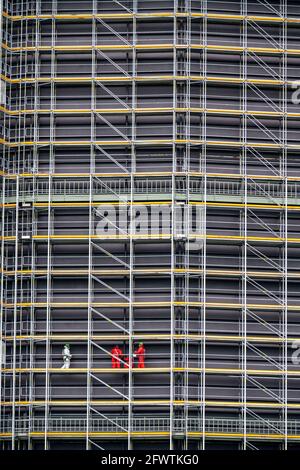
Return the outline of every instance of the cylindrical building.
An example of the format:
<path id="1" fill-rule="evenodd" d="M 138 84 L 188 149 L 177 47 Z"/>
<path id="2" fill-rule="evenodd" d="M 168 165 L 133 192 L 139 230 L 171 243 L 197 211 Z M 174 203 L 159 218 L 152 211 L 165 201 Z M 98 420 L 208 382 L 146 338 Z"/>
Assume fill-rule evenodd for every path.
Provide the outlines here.
<path id="1" fill-rule="evenodd" d="M 1 357 L 0 444 L 2 449 L 292 449 L 300 446 L 300 369 L 299 365 L 300 317 L 299 271 L 300 259 L 300 115 L 298 85 L 300 58 L 300 6 L 296 0 L 34 0 L 2 0 L 1 139 L 2 160 L 1 245 Z"/>

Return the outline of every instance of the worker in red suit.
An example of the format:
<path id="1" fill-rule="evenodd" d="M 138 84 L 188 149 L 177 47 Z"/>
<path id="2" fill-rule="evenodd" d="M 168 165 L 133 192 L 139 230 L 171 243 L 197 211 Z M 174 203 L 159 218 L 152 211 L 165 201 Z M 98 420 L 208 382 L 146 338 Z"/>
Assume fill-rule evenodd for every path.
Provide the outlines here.
<path id="1" fill-rule="evenodd" d="M 122 351 L 117 344 L 112 348 L 111 352 L 112 364 L 112 368 L 120 368 L 121 366 L 121 359 L 123 355 Z"/>
<path id="2" fill-rule="evenodd" d="M 145 366 L 145 348 L 143 343 L 141 341 L 138 345 L 137 349 L 134 352 L 134 358 L 135 356 L 138 360 L 138 368 L 144 368 Z"/>

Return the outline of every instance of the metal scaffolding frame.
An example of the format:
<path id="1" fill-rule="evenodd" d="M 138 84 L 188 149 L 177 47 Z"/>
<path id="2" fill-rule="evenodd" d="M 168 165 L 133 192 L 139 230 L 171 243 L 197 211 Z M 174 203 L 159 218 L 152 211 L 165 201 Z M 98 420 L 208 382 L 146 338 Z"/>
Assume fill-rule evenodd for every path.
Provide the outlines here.
<path id="1" fill-rule="evenodd" d="M 73 442 L 87 449 L 114 449 L 116 437 L 118 448 L 146 448 L 151 439 L 160 447 L 178 450 L 220 448 L 232 445 L 240 449 L 295 448 L 299 440 L 300 369 L 291 356 L 300 337 L 298 280 L 300 255 L 300 226 L 297 220 L 300 208 L 299 139 L 300 108 L 291 98 L 300 58 L 299 5 L 289 0 L 196 1 L 192 0 L 49 1 L 2 0 L 1 4 L 1 134 L 2 164 L 0 340 L 6 351 L 0 370 L 0 442 L 3 449 L 57 448 L 58 442 Z M 136 340 L 146 343 L 146 368 L 141 370 L 130 362 L 128 368 L 111 369 L 111 347 L 117 342 L 131 359 Z M 61 348 L 66 341 L 72 345 L 71 369 L 61 369 Z M 152 217 L 155 227 L 139 219 L 141 213 Z"/>

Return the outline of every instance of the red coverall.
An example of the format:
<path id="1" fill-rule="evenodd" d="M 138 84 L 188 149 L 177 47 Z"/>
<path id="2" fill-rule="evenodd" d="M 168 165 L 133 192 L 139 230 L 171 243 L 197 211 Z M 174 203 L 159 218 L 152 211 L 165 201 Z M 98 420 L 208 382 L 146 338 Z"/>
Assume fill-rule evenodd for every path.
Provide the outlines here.
<path id="1" fill-rule="evenodd" d="M 123 354 L 121 349 L 119 347 L 116 346 L 111 350 L 111 354 L 114 355 L 110 358 L 112 358 L 112 368 L 119 368 L 121 367 L 120 362 L 120 358 L 121 358 Z"/>
<path id="2" fill-rule="evenodd" d="M 137 350 L 133 353 L 137 356 L 138 360 L 138 368 L 144 368 L 145 366 L 145 349 L 144 345 L 139 345 Z"/>

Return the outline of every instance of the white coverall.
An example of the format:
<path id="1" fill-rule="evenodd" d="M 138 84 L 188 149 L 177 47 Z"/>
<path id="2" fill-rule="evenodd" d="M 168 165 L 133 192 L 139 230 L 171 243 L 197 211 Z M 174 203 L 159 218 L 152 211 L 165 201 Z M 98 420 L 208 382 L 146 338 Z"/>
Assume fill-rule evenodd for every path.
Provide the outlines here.
<path id="1" fill-rule="evenodd" d="M 69 348 L 65 346 L 63 349 L 62 353 L 63 355 L 63 367 L 62 365 L 61 369 L 69 369 L 70 367 L 71 360 L 72 356 Z"/>

